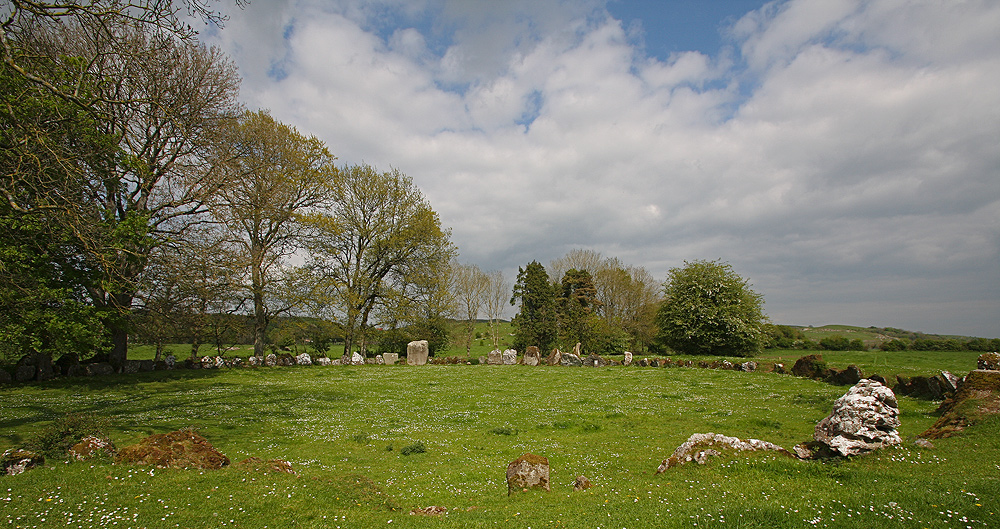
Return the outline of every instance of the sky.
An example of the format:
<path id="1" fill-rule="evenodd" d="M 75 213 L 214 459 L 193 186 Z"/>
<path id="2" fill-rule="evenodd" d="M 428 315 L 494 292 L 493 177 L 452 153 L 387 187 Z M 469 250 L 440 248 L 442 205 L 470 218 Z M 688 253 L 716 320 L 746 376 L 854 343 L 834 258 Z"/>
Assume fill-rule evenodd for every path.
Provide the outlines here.
<path id="1" fill-rule="evenodd" d="M 1000 338 L 1000 1 L 817 0 L 757 1 L 508 0 L 255 0 L 243 10 L 232 8 L 223 28 L 204 28 L 201 39 L 226 51 L 241 71 L 243 102 L 324 141 L 342 164 L 368 163 L 382 170 L 398 169 L 413 179 L 450 230 L 462 262 L 505 272 L 510 280 L 531 260 L 546 264 L 574 249 L 588 249 L 646 269 L 659 279 L 688 260 L 725 260 L 765 298 L 765 312 L 778 324 L 888 326 L 932 333 Z"/>

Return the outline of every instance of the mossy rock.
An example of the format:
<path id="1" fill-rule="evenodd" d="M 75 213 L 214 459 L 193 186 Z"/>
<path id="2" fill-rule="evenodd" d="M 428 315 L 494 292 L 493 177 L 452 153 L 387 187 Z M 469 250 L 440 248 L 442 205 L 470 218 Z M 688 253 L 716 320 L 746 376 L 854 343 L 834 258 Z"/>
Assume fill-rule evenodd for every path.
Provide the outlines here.
<path id="1" fill-rule="evenodd" d="M 974 370 L 969 373 L 954 397 L 944 401 L 937 411 L 942 415 L 928 430 L 921 434 L 922 438 L 933 439 L 952 436 L 988 416 L 1000 413 L 1000 371 L 984 370 Z"/>

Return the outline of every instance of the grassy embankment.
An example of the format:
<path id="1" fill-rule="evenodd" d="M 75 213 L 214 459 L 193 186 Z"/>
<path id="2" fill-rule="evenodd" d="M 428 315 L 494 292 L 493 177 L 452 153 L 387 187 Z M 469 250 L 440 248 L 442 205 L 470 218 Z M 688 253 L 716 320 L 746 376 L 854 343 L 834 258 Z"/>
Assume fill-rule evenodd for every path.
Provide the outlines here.
<path id="1" fill-rule="evenodd" d="M 903 446 L 840 462 L 804 462 L 773 455 L 722 456 L 703 466 L 687 465 L 653 476 L 656 465 L 693 432 L 710 432 L 768 440 L 787 447 L 811 437 L 813 427 L 846 389 L 784 375 L 693 369 L 461 366 L 355 366 L 153 372 L 127 376 L 69 379 L 0 388 L 0 450 L 15 445 L 67 412 L 82 412 L 112 418 L 112 439 L 122 447 L 148 435 L 193 425 L 235 462 L 251 456 L 291 460 L 300 475 L 264 474 L 230 467 L 217 471 L 162 470 L 104 462 L 56 463 L 13 477 L 0 477 L 0 524 L 9 527 L 192 527 L 219 526 L 256 527 L 691 527 L 983 527 L 1000 517 L 1000 421 L 993 420 L 968 430 L 963 436 L 936 441 L 934 450 L 914 448 L 912 439 L 933 423 L 936 403 L 900 398 Z M 552 493 L 533 491 L 506 497 L 505 465 L 527 451 L 548 457 L 552 467 Z M 884 372 L 904 372 L 914 365 L 963 373 L 975 365 L 948 353 L 934 359 L 907 352 L 876 359 L 843 353 L 825 355 L 832 365 L 869 362 Z M 448 513 L 434 518 L 408 514 L 413 508 L 445 506 Z M 596 487 L 573 493 L 571 481 L 583 473 Z M 427 452 L 403 455 L 403 448 L 422 443 Z"/>

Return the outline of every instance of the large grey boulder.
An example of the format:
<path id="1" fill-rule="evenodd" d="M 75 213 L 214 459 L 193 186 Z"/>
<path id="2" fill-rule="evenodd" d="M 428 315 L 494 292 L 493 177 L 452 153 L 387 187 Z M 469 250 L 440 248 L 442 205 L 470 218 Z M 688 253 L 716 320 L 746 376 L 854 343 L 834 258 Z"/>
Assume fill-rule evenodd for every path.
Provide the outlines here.
<path id="1" fill-rule="evenodd" d="M 385 365 L 395 365 L 398 360 L 398 353 L 383 353 L 383 360 Z"/>
<path id="2" fill-rule="evenodd" d="M 571 353 L 563 353 L 561 356 L 560 363 L 562 366 L 573 367 L 578 367 L 583 365 L 583 361 L 578 355 Z"/>
<path id="3" fill-rule="evenodd" d="M 508 349 L 502 352 L 502 363 L 505 365 L 515 365 L 517 362 L 517 354 L 516 350 L 512 349 Z"/>
<path id="4" fill-rule="evenodd" d="M 354 352 L 351 357 L 350 364 L 353 365 L 364 365 L 365 361 L 364 357 L 358 352 Z M 418 364 L 410 364 L 413 365 L 420 365 Z"/>
<path id="5" fill-rule="evenodd" d="M 429 353 L 429 345 L 427 340 L 410 341 L 407 346 L 407 364 L 413 366 L 418 366 L 427 364 Z"/>
<path id="6" fill-rule="evenodd" d="M 490 365 L 501 365 L 503 362 L 502 351 L 495 349 L 488 353 L 487 363 Z"/>
<path id="7" fill-rule="evenodd" d="M 264 360 L 263 365 L 269 367 L 275 367 L 278 363 L 278 357 L 274 353 L 270 353 L 265 356 Z"/>
<path id="8" fill-rule="evenodd" d="M 900 425 L 897 401 L 892 390 L 878 382 L 867 379 L 862 379 L 835 402 L 831 414 L 819 422 L 815 428 L 814 439 L 842 456 L 852 456 L 869 452 L 885 446 L 899 445 L 901 441 L 897 429 Z"/>
<path id="9" fill-rule="evenodd" d="M 308 353 L 304 352 L 295 357 L 297 365 L 309 366 L 313 365 L 313 361 L 311 357 Z"/>

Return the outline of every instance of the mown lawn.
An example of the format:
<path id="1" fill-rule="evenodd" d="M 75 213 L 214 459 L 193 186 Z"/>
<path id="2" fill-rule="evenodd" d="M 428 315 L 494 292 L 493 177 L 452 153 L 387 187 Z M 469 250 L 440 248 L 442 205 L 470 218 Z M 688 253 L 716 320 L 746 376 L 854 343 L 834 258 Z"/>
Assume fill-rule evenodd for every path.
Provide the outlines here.
<path id="1" fill-rule="evenodd" d="M 811 438 L 813 427 L 847 388 L 782 375 L 682 368 L 459 366 L 350 366 L 156 372 L 94 379 L 69 379 L 0 388 L 0 450 L 16 445 L 63 414 L 79 411 L 111 418 L 115 443 L 122 447 L 150 434 L 193 426 L 235 462 L 251 456 L 290 460 L 300 475 L 267 474 L 230 467 L 219 471 L 163 470 L 105 462 L 67 463 L 55 461 L 19 476 L 0 477 L 0 524 L 6 527 L 380 527 L 843 527 L 985 527 L 1000 516 L 1000 420 L 981 424 L 961 437 L 935 441 L 936 449 L 916 449 L 912 440 L 935 420 L 936 403 L 900 398 L 903 446 L 842 462 L 804 462 L 773 455 L 726 455 L 701 466 L 690 464 L 654 476 L 655 467 L 692 433 L 709 432 L 768 440 L 787 447 Z M 531 491 L 507 497 L 505 465 L 527 451 L 550 458 L 552 492 Z M 574 493 L 571 482 L 582 473 L 596 485 L 590 490 Z M 408 514 L 414 509 L 433 505 L 449 509 L 437 517 Z M 404 449 L 419 443 L 427 450 L 403 456 Z"/>

